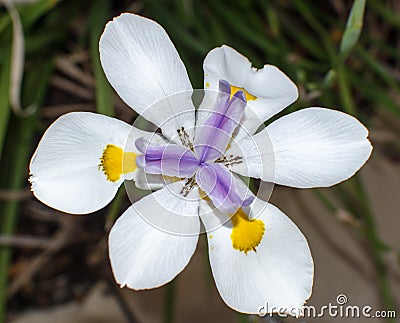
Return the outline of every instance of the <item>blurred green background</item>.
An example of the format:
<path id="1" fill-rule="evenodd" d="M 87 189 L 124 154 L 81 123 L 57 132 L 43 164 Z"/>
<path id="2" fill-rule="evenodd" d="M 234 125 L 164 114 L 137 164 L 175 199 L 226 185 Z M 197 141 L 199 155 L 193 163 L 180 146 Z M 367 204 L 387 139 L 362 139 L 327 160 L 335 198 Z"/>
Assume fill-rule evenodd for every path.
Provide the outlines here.
<path id="1" fill-rule="evenodd" d="M 194 88 L 201 88 L 203 83 L 202 62 L 208 51 L 217 46 L 228 44 L 243 53 L 259 68 L 266 63 L 278 66 L 299 86 L 300 99 L 280 114 L 309 106 L 325 106 L 344 111 L 357 117 L 370 129 L 374 150 L 371 160 L 356 177 L 332 188 L 299 193 L 295 190 L 277 187 L 272 200 L 294 219 L 309 240 L 316 265 L 316 280 L 311 304 L 324 304 L 334 300 L 341 288 L 351 295 L 352 303 L 371 304 L 380 309 L 398 309 L 400 279 L 399 254 L 400 140 L 400 50 L 400 2 L 396 0 L 345 1 L 275 0 L 222 1 L 168 0 L 117 1 L 105 0 L 82 1 L 30 0 L 21 1 L 1 0 L 0 5 L 0 279 L 0 322 L 186 322 L 190 320 L 217 322 L 284 322 L 292 319 L 264 318 L 236 314 L 224 305 L 215 290 L 208 264 L 205 241 L 201 241 L 192 265 L 170 285 L 151 292 L 134 292 L 115 288 L 107 257 L 107 233 L 114 220 L 129 204 L 122 189 L 111 205 L 95 214 L 84 217 L 65 216 L 41 204 L 32 197 L 27 180 L 29 160 L 46 127 L 59 116 L 70 111 L 94 111 L 132 122 L 137 116 L 114 94 L 101 69 L 98 52 L 98 40 L 106 22 L 121 12 L 133 12 L 155 19 L 166 29 L 186 65 Z M 375 318 L 369 322 L 383 322 L 396 320 Z"/>

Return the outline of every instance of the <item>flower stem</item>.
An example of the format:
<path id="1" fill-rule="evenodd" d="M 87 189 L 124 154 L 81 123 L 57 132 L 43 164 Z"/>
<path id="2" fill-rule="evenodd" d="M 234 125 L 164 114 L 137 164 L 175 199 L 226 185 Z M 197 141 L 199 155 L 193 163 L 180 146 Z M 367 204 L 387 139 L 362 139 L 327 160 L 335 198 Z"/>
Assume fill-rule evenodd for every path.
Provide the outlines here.
<path id="1" fill-rule="evenodd" d="M 175 284 L 177 278 L 176 278 L 166 286 L 165 285 L 164 303 L 164 322 L 167 323 L 172 323 L 176 320 L 174 320 L 175 314 L 175 300 L 176 288 Z"/>
<path id="2" fill-rule="evenodd" d="M 25 183 L 27 175 L 25 170 L 29 159 L 30 147 L 30 141 L 32 138 L 33 129 L 31 120 L 15 118 L 12 123 L 14 126 L 13 134 L 8 137 L 12 139 L 15 149 L 15 151 L 9 156 L 13 156 L 12 160 L 3 161 L 2 166 L 10 163 L 9 167 L 2 167 L 2 169 L 7 169 L 9 176 L 2 174 L 2 186 L 6 181 L 10 190 L 18 190 L 25 186 Z M 5 247 L 0 248 L 0 322 L 4 322 L 7 298 L 6 294 L 8 278 L 8 269 L 11 256 L 11 248 Z M 2 203 L 1 208 L 2 217 L 0 222 L 2 234 L 12 234 L 16 225 L 18 212 L 20 206 L 19 201 L 14 199 Z"/>
<path id="3" fill-rule="evenodd" d="M 349 182 L 352 186 L 356 195 L 356 200 L 360 202 L 359 214 L 365 225 L 365 233 L 372 252 L 372 257 L 377 273 L 381 296 L 385 310 L 393 310 L 394 306 L 393 298 L 387 274 L 387 267 L 382 254 L 380 239 L 376 229 L 373 213 L 368 202 L 368 197 L 365 191 L 365 189 L 358 175 L 355 175 Z M 347 81 L 345 66 L 342 63 L 337 66 L 338 74 L 338 82 L 344 111 L 355 116 L 356 111 L 351 93 L 350 87 Z M 387 322 L 394 322 L 394 320 L 388 318 Z"/>
<path id="4" fill-rule="evenodd" d="M 365 232 L 369 242 L 372 252 L 372 256 L 378 276 L 378 282 L 380 287 L 382 300 L 385 310 L 394 310 L 394 301 L 388 277 L 388 273 L 387 266 L 384 260 L 382 247 L 382 243 L 380 243 L 380 238 L 376 230 L 376 226 L 373 213 L 368 202 L 368 197 L 364 187 L 359 176 L 355 176 L 352 180 L 352 183 L 359 201 L 363 201 L 362 206 L 361 218 L 363 219 L 365 226 Z M 395 322 L 395 320 L 388 318 L 388 322 Z"/>

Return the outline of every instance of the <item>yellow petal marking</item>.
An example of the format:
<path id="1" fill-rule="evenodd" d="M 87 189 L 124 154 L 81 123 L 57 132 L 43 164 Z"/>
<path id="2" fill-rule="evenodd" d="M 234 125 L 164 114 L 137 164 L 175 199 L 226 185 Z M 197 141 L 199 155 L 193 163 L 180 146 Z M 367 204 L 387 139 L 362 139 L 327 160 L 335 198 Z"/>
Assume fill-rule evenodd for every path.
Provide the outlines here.
<path id="1" fill-rule="evenodd" d="M 233 227 L 231 235 L 232 245 L 234 249 L 238 250 L 247 254 L 247 252 L 252 250 L 256 252 L 256 248 L 260 243 L 263 237 L 265 230 L 265 226 L 263 221 L 259 219 L 255 220 L 249 220 L 248 217 L 242 209 L 240 209 L 232 216 L 231 220 Z"/>
<path id="2" fill-rule="evenodd" d="M 102 169 L 108 180 L 112 182 L 115 182 L 119 180 L 122 174 L 127 174 L 134 171 L 136 168 L 136 154 L 132 152 L 126 152 L 121 148 L 111 144 L 108 144 L 104 150 L 101 158 L 100 159 L 99 169 Z"/>
<path id="3" fill-rule="evenodd" d="M 170 183 L 174 183 L 182 180 L 183 179 L 176 176 L 169 176 L 163 175 L 164 180 Z"/>
<path id="4" fill-rule="evenodd" d="M 257 97 L 251 94 L 244 89 L 245 88 L 238 87 L 231 85 L 231 97 L 229 98 L 232 98 L 235 93 L 239 91 L 243 91 L 245 95 L 246 100 L 247 102 L 252 100 L 256 100 L 257 98 Z"/>
<path id="5" fill-rule="evenodd" d="M 206 201 L 210 201 L 210 199 L 207 194 L 206 192 L 199 188 L 198 190 L 199 192 L 200 198 Z"/>

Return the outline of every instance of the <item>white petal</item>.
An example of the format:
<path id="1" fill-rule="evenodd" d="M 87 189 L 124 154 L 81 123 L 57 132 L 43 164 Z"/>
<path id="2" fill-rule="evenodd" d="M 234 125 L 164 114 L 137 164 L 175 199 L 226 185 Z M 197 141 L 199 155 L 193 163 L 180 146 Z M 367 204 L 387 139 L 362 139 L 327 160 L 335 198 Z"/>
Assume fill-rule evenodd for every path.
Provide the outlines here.
<path id="1" fill-rule="evenodd" d="M 253 136 L 249 135 L 243 138 L 235 138 L 235 140 L 231 142 L 231 147 L 226 151 L 225 156 L 229 156 L 229 158 L 235 160 L 235 158 L 240 159 L 238 162 L 231 163 L 230 167 L 232 171 L 247 177 L 260 178 L 266 181 L 274 182 L 275 178 L 275 169 L 274 148 L 270 139 L 267 135 L 265 131 L 261 131 L 259 136 L 259 134 Z"/>
<path id="2" fill-rule="evenodd" d="M 265 231 L 261 241 L 256 250 L 245 253 L 233 248 L 231 236 L 232 232 L 232 225 L 230 221 L 212 231 L 207 230 L 210 263 L 217 288 L 222 298 L 228 306 L 240 312 L 254 314 L 262 314 L 281 311 L 296 316 L 300 315 L 302 307 L 311 294 L 313 281 L 313 260 L 306 239 L 298 228 L 287 216 L 274 206 L 256 198 L 251 208 L 250 215 L 264 222 Z M 216 218 L 220 216 L 216 210 L 211 211 L 209 203 L 201 203 L 202 214 L 207 213 L 206 209 L 214 213 Z M 217 227 L 210 217 L 205 221 L 201 216 L 206 229 Z"/>
<path id="3" fill-rule="evenodd" d="M 36 151 L 31 159 L 30 170 L 33 194 L 42 202 L 56 209 L 73 214 L 83 214 L 93 212 L 107 205 L 112 199 L 121 183 L 123 178 L 116 182 L 108 181 L 103 171 L 99 169 L 100 159 L 105 148 L 109 144 L 123 148 L 130 133 L 132 137 L 143 135 L 143 131 L 138 130 L 123 122 L 116 119 L 97 114 L 84 112 L 76 112 L 67 114 L 59 118 L 48 128 L 40 142 Z"/>
<path id="4" fill-rule="evenodd" d="M 169 184 L 173 183 L 180 179 L 177 178 L 155 174 L 149 174 L 145 173 L 143 169 L 139 168 L 132 174 L 132 178 L 135 182 L 136 187 L 143 190 L 154 190 L 152 191 L 158 190 Z"/>
<path id="5" fill-rule="evenodd" d="M 218 83 L 220 79 L 226 80 L 232 85 L 240 88 L 244 88 L 250 94 L 258 98 L 254 100 L 248 100 L 248 107 L 242 121 L 242 126 L 253 134 L 260 125 L 260 124 L 279 112 L 296 100 L 298 96 L 298 92 L 294 83 L 282 72 L 274 66 L 270 65 L 266 65 L 261 69 L 254 68 L 249 60 L 244 56 L 235 50 L 225 45 L 211 50 L 205 59 L 203 67 L 205 76 L 204 81 L 205 89 L 214 90 L 218 90 Z"/>
<path id="6" fill-rule="evenodd" d="M 257 147 L 266 146 L 266 141 L 271 141 L 273 149 L 261 150 L 261 157 L 249 158 L 246 162 L 247 167 L 252 171 L 252 176 L 268 181 L 283 185 L 302 188 L 323 187 L 334 185 L 351 177 L 368 159 L 373 149 L 368 138 L 368 130 L 355 118 L 342 112 L 321 108 L 307 108 L 290 114 L 279 119 L 272 123 L 264 130 L 254 136 L 252 140 L 247 139 L 232 148 L 233 152 L 242 151 L 244 156 L 251 155 L 251 150 L 254 150 L 254 144 L 250 146 L 250 141 L 256 142 Z M 264 171 L 269 167 L 275 167 L 275 177 L 271 171 Z M 234 165 L 232 169 L 241 174 L 241 170 Z M 261 159 L 262 165 L 258 164 Z"/>
<path id="7" fill-rule="evenodd" d="M 188 263 L 196 248 L 200 226 L 198 214 L 198 199 L 191 200 L 178 197 L 182 182 L 177 182 L 141 199 L 133 205 L 117 220 L 110 233 L 109 240 L 109 254 L 114 275 L 116 280 L 120 285 L 135 289 L 146 289 L 158 287 L 167 283 L 182 271 Z M 196 193 L 192 191 L 187 198 L 194 198 Z M 186 232 L 192 234 L 182 234 Z"/>
<path id="8" fill-rule="evenodd" d="M 172 124 L 162 126 L 168 119 L 185 111 L 189 111 L 186 115 L 178 115 L 176 123 L 186 128 L 192 127 L 194 122 L 194 109 L 190 99 L 192 88 L 185 67 L 167 34 L 161 26 L 152 20 L 132 14 L 124 13 L 107 24 L 100 41 L 100 56 L 103 68 L 109 81 L 122 99 L 138 113 L 142 115 L 147 119 L 163 129 L 168 137 L 175 136 L 178 128 L 168 129 Z M 163 99 L 163 101 L 147 111 L 147 109 Z M 186 92 L 176 96 L 175 93 Z"/>
<path id="9" fill-rule="evenodd" d="M 132 178 L 135 182 L 136 187 L 140 189 L 147 190 L 157 190 L 163 188 L 165 185 L 166 180 L 164 179 L 162 175 L 154 174 L 149 174 L 145 173 L 143 169 L 139 168 L 133 174 Z"/>

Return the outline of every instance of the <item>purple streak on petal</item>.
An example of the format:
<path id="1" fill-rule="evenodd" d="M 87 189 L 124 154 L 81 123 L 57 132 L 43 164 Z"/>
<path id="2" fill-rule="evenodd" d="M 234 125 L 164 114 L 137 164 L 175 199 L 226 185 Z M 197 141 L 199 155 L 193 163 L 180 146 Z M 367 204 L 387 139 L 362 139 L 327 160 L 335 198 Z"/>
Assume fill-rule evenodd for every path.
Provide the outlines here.
<path id="1" fill-rule="evenodd" d="M 248 206 L 254 199 L 254 197 L 248 188 L 241 180 L 237 178 L 225 167 L 219 164 L 203 164 L 197 172 L 196 175 L 196 181 L 200 188 L 207 193 L 216 208 L 223 212 L 233 214 L 236 210 L 242 206 Z"/>
<path id="2" fill-rule="evenodd" d="M 138 150 L 144 154 L 144 155 L 136 157 L 137 166 L 144 168 L 145 173 L 154 174 L 160 174 L 168 176 L 176 176 L 181 178 L 185 178 L 193 176 L 200 163 L 192 151 L 181 145 L 171 144 L 163 146 L 150 145 L 147 141 L 142 138 L 136 140 L 135 144 Z"/>
<path id="3" fill-rule="evenodd" d="M 144 168 L 146 163 L 145 161 L 145 157 L 144 155 L 140 155 L 136 157 L 136 165 L 140 168 Z"/>
<path id="4" fill-rule="evenodd" d="M 230 96 L 231 92 L 231 87 L 229 83 L 229 82 L 226 81 L 221 79 L 219 82 L 219 91 L 227 94 Z"/>
<path id="5" fill-rule="evenodd" d="M 149 144 L 149 141 L 143 137 L 139 137 L 141 138 L 136 139 L 135 144 L 136 148 L 143 154 L 145 154 L 146 150 L 146 148 Z"/>
<path id="6" fill-rule="evenodd" d="M 194 143 L 194 148 L 198 157 L 201 162 L 214 161 L 223 154 L 231 138 L 232 134 L 238 125 L 243 114 L 246 104 L 246 100 L 243 91 L 236 92 L 230 100 L 231 87 L 229 83 L 220 79 L 219 86 L 220 93 L 219 93 L 213 109 L 203 123 L 204 124 L 198 126 Z"/>

